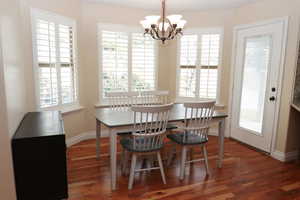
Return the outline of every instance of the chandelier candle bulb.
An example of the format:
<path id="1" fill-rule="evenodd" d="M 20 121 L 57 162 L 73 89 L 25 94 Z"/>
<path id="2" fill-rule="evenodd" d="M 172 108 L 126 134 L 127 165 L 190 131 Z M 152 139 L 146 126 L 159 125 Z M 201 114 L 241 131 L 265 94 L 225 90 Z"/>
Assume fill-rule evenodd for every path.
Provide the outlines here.
<path id="1" fill-rule="evenodd" d="M 173 23 L 171 24 L 176 24 L 181 20 L 182 16 L 183 15 L 170 15 L 166 17 Z"/>
<path id="2" fill-rule="evenodd" d="M 147 16 L 145 17 L 146 21 L 147 21 L 151 24 L 157 24 L 157 23 L 160 18 L 160 16 Z"/>
<path id="3" fill-rule="evenodd" d="M 145 20 L 144 20 L 140 21 L 140 22 L 145 29 L 150 29 L 151 27 L 151 23 L 150 25 L 149 21 Z"/>
<path id="4" fill-rule="evenodd" d="M 178 28 L 182 29 L 185 25 L 187 21 L 185 20 L 180 20 L 177 25 L 177 29 Z"/>
<path id="5" fill-rule="evenodd" d="M 166 40 L 173 40 L 176 36 L 181 35 L 182 35 L 182 31 L 186 23 L 186 21 L 182 19 L 182 15 L 175 14 L 173 15 L 168 15 L 166 18 L 166 12 L 165 1 L 167 0 L 162 0 L 162 11 L 161 16 L 154 16 L 156 15 L 150 16 L 146 16 L 145 19 L 140 22 L 145 30 L 144 33 L 146 35 L 150 35 L 153 39 L 157 40 L 161 40 L 163 44 L 164 44 Z"/>

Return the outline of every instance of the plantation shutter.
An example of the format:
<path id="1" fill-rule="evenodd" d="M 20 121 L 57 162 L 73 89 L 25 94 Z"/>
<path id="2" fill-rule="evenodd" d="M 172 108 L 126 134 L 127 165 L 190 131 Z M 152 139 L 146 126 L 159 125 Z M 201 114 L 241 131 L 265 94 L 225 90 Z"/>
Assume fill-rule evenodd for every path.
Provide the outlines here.
<path id="1" fill-rule="evenodd" d="M 71 26 L 61 25 L 60 23 L 59 28 L 59 44 L 60 56 L 59 54 L 60 62 L 60 74 L 61 88 L 61 92 L 62 104 L 71 103 L 75 101 L 77 97 L 76 87 L 75 82 L 76 82 L 75 69 L 74 58 L 75 60 L 74 51 L 73 53 L 74 45 L 73 40 L 74 38 L 73 33 L 73 29 Z"/>
<path id="2" fill-rule="evenodd" d="M 132 53 L 131 51 L 132 57 L 132 90 L 135 91 L 146 91 L 153 90 L 155 89 L 156 75 L 156 59 L 155 52 L 156 54 L 155 45 L 155 41 L 151 38 L 149 36 L 145 36 L 141 33 L 133 33 L 132 36 Z"/>
<path id="3" fill-rule="evenodd" d="M 37 19 L 36 24 L 36 31 L 37 57 L 39 80 L 39 94 L 40 106 L 41 108 L 45 107 L 54 106 L 58 105 L 58 93 L 57 70 L 57 64 L 56 60 L 57 54 L 56 37 L 56 27 L 54 22 Z"/>
<path id="4" fill-rule="evenodd" d="M 180 76 L 179 91 L 179 95 L 185 97 L 195 97 L 196 93 L 196 77 L 197 69 L 196 71 L 197 55 L 198 51 L 197 50 L 198 36 L 196 35 L 185 35 L 181 37 L 180 44 Z"/>
<path id="5" fill-rule="evenodd" d="M 138 28 L 114 24 L 100 24 L 99 22 L 98 27 L 99 62 L 100 72 L 100 99 L 101 103 L 107 103 L 105 96 L 105 92 L 120 92 L 143 91 L 156 90 L 157 56 L 157 42 L 151 38 L 140 33 Z"/>
<path id="6" fill-rule="evenodd" d="M 218 70 L 220 50 L 220 34 L 210 33 L 208 34 L 199 34 L 185 35 L 181 37 L 180 42 L 180 66 L 179 64 L 180 71 L 178 97 L 187 97 L 205 99 L 217 99 L 218 75 Z"/>
<path id="7" fill-rule="evenodd" d="M 201 65 L 199 89 L 199 94 L 200 98 L 203 98 L 216 99 L 217 92 L 218 74 L 219 57 L 220 39 L 220 35 L 218 34 L 204 34 L 201 38 Z"/>
<path id="8" fill-rule="evenodd" d="M 102 79 L 103 97 L 105 92 L 118 91 L 128 91 L 128 60 L 128 34 L 124 32 L 101 31 L 101 41 L 102 63 Z"/>
<path id="9" fill-rule="evenodd" d="M 39 107 L 44 108 L 69 104 L 74 103 L 77 101 L 75 60 L 74 45 L 74 27 L 73 23 L 65 23 L 65 18 L 57 15 L 53 15 L 39 11 L 33 11 L 33 41 L 35 46 L 34 57 L 37 67 L 37 80 L 38 86 L 37 90 L 39 98 Z"/>

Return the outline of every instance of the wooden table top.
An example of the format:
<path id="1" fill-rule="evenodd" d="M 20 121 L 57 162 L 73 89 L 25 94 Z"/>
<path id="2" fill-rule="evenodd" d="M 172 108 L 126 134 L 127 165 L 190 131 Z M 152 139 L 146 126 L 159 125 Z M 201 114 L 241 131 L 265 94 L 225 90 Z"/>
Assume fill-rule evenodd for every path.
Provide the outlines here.
<path id="1" fill-rule="evenodd" d="M 128 126 L 133 125 L 134 121 L 133 112 L 129 109 L 122 109 L 114 110 L 110 108 L 97 108 L 96 111 L 95 115 L 96 119 L 102 123 L 106 126 L 112 128 L 117 127 Z M 173 122 L 180 121 L 184 120 L 185 116 L 185 109 L 183 105 L 184 104 L 174 104 L 174 105 L 170 113 L 169 122 Z M 216 111 L 215 111 L 214 110 L 213 119 L 221 118 L 225 118 L 229 116 L 224 112 Z"/>

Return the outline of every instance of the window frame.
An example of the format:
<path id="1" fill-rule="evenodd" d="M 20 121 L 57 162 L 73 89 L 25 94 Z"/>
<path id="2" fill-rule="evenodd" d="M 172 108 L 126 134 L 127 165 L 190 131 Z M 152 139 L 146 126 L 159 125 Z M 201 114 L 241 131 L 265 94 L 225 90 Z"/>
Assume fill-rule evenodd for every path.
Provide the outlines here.
<path id="1" fill-rule="evenodd" d="M 195 68 L 198 70 L 200 65 L 201 59 L 201 39 L 198 39 L 204 34 L 220 34 L 219 58 L 218 70 L 217 91 L 216 95 L 216 99 L 208 99 L 211 100 L 216 100 L 216 102 L 220 102 L 221 81 L 221 77 L 223 65 L 223 48 L 224 28 L 222 27 L 214 27 L 212 28 L 195 28 L 185 29 L 184 31 L 184 35 L 197 35 L 198 37 L 197 52 L 197 59 Z M 199 74 L 197 71 L 196 76 L 196 94 L 198 94 L 198 96 L 194 97 L 184 97 L 179 95 L 180 85 L 180 68 L 181 70 L 180 60 L 181 54 L 180 56 L 181 50 L 181 38 L 177 39 L 177 53 L 176 51 L 177 56 L 176 79 L 176 102 L 180 103 L 188 101 L 195 101 L 202 100 L 204 99 L 199 97 L 199 85 L 200 79 Z"/>
<path id="2" fill-rule="evenodd" d="M 57 110 L 61 110 L 63 113 L 66 109 L 69 112 L 70 109 L 75 110 L 79 108 L 82 108 L 79 103 L 79 73 L 78 75 L 79 67 L 78 61 L 77 30 L 77 25 L 76 20 L 71 18 L 60 15 L 55 13 L 40 9 L 35 8 L 31 8 L 31 21 L 32 41 L 33 63 L 35 90 L 36 106 L 38 111 Z M 50 21 L 54 22 L 55 24 L 59 24 L 68 26 L 72 27 L 73 35 L 73 54 L 75 58 L 74 61 L 74 86 L 75 98 L 74 102 L 68 103 L 62 103 L 60 90 L 58 93 L 59 100 L 58 105 L 45 107 L 43 109 L 40 105 L 40 89 L 39 72 L 39 68 L 37 46 L 37 32 L 36 21 L 38 19 Z M 60 78 L 58 76 L 57 80 L 60 82 Z"/>
<path id="3" fill-rule="evenodd" d="M 98 23 L 97 26 L 97 37 L 98 59 L 98 67 L 99 71 L 97 81 L 98 79 L 98 95 L 99 101 L 98 105 L 108 105 L 109 103 L 108 99 L 103 96 L 103 79 L 102 75 L 103 73 L 102 52 L 102 42 L 101 31 L 126 32 L 124 33 L 128 34 L 128 88 L 128 92 L 132 92 L 132 33 L 143 33 L 143 29 L 140 28 L 140 27 L 124 25 L 118 24 L 102 23 Z M 157 90 L 158 86 L 158 66 L 159 58 L 158 60 L 159 54 L 159 46 L 157 41 L 156 40 L 154 44 L 155 66 L 155 77 L 154 90 Z"/>

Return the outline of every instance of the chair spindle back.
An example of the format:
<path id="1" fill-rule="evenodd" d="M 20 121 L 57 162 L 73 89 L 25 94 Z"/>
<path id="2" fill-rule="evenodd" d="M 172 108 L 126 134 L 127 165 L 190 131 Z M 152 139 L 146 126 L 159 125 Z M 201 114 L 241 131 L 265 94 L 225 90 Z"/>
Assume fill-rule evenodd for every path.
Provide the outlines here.
<path id="1" fill-rule="evenodd" d="M 107 98 L 109 102 L 110 106 L 110 108 L 115 109 L 127 109 L 133 105 L 136 105 L 137 103 L 137 99 L 139 95 L 139 93 L 137 92 L 107 92 L 105 95 Z"/>
<path id="2" fill-rule="evenodd" d="M 132 136 L 133 136 L 134 148 L 144 151 L 149 151 L 154 149 L 158 149 L 162 147 L 166 132 L 170 111 L 174 104 L 167 104 L 165 105 L 141 106 L 132 106 L 132 110 L 134 113 L 134 126 Z"/>
<path id="3" fill-rule="evenodd" d="M 192 134 L 197 135 L 204 138 L 207 137 L 209 131 L 210 125 L 214 111 L 215 103 L 215 101 L 205 101 L 207 102 L 188 103 L 184 103 L 185 111 L 185 132 L 189 131 L 189 134 Z"/>
<path id="4" fill-rule="evenodd" d="M 145 92 L 141 92 L 141 104 L 144 105 L 161 105 L 169 103 L 169 92 L 167 91 L 143 91 Z"/>

